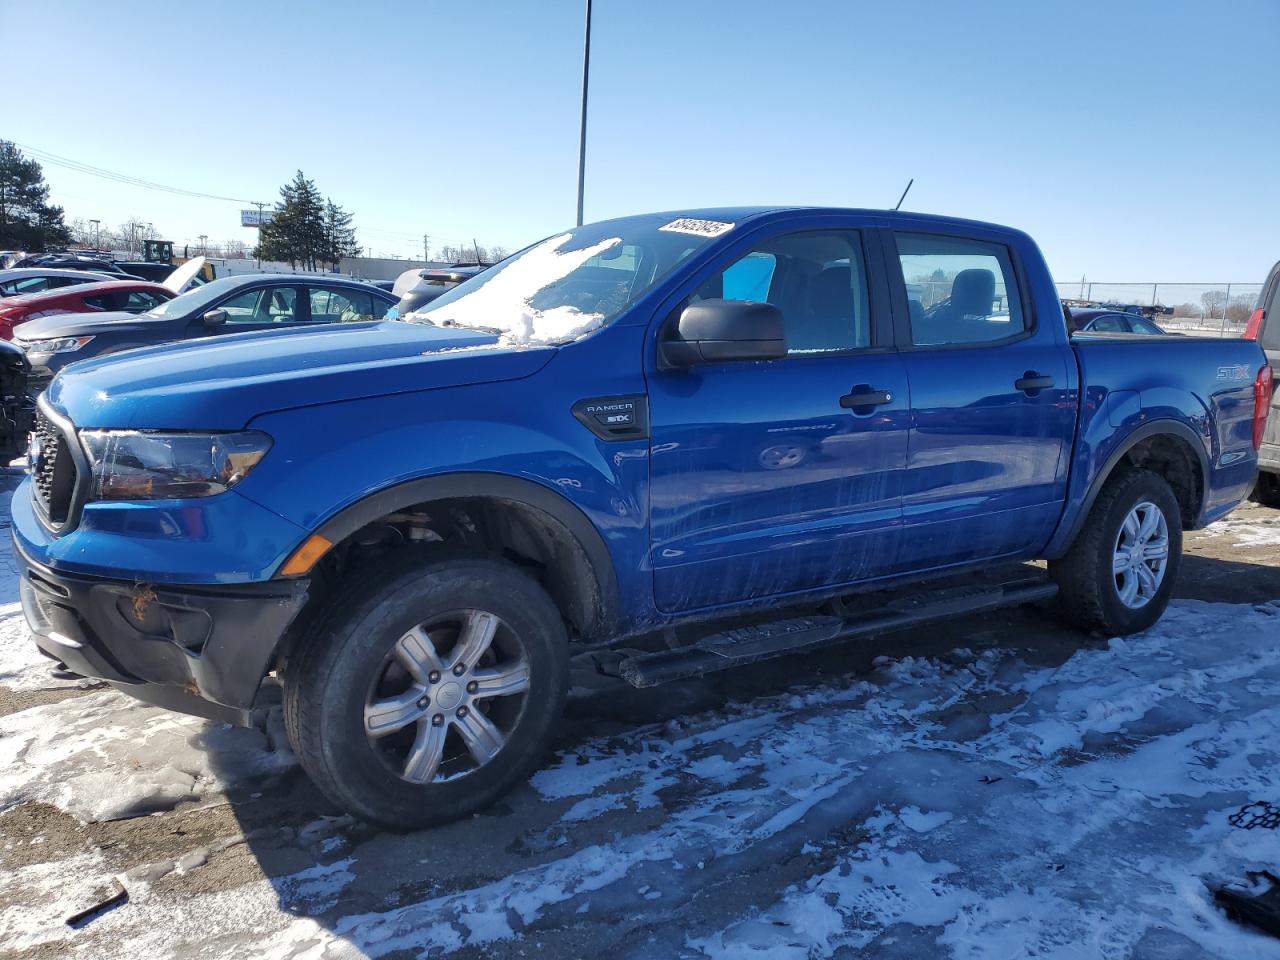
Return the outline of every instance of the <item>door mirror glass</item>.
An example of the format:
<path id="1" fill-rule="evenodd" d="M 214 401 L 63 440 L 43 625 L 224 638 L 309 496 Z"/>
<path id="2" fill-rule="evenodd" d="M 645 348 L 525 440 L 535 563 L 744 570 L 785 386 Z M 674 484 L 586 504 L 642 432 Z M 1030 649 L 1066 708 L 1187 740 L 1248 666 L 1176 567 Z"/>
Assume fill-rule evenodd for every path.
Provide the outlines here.
<path id="1" fill-rule="evenodd" d="M 705 362 L 776 359 L 787 355 L 782 311 L 772 303 L 721 299 L 707 299 L 688 305 L 681 313 L 675 327 L 663 343 L 663 358 L 670 367 L 686 367 Z"/>
<path id="2" fill-rule="evenodd" d="M 219 327 L 227 323 L 228 315 L 224 309 L 213 309 L 203 314 L 202 319 L 204 326 L 211 328 Z"/>

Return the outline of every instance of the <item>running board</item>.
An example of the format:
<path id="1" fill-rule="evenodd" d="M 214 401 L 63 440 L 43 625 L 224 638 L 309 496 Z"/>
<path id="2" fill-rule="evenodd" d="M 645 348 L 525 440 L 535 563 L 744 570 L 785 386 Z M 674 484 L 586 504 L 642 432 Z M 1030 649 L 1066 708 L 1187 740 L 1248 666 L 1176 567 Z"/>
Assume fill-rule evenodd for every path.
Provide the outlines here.
<path id="1" fill-rule="evenodd" d="M 924 592 L 894 600 L 867 615 L 847 618 L 825 615 L 799 617 L 732 629 L 710 635 L 686 647 L 634 655 L 620 663 L 621 674 L 632 686 L 643 688 L 791 654 L 807 652 L 844 641 L 897 631 L 942 620 L 1021 604 L 1050 600 L 1058 594 L 1058 585 L 1047 580 L 1024 580 L 996 585 L 965 586 Z"/>

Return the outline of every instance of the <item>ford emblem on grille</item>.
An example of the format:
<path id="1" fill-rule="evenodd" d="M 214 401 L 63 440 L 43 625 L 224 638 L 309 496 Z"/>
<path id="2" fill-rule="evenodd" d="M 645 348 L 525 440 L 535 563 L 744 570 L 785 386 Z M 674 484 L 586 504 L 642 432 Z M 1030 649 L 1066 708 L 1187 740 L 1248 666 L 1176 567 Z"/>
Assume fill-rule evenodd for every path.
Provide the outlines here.
<path id="1" fill-rule="evenodd" d="M 28 472 L 33 475 L 38 474 L 43 465 L 44 449 L 43 438 L 37 433 L 33 433 L 28 447 L 27 456 L 27 464 Z"/>

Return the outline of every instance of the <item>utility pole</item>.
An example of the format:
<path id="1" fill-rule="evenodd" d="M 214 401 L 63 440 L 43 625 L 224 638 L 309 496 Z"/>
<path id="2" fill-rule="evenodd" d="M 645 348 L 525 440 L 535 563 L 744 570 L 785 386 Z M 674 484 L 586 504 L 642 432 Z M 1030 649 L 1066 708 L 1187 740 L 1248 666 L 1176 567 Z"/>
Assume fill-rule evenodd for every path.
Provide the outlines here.
<path id="1" fill-rule="evenodd" d="M 428 234 L 423 234 L 423 257 L 424 261 L 430 261 L 429 252 L 430 248 L 429 243 L 430 238 Z"/>
<path id="2" fill-rule="evenodd" d="M 589 75 L 589 66 L 592 12 L 592 0 L 586 0 L 585 17 L 585 27 L 580 128 L 580 140 L 576 222 L 579 227 L 583 224 L 586 142 Z"/>
<path id="3" fill-rule="evenodd" d="M 201 242 L 201 255 L 207 255 L 207 235 L 202 234 L 197 237 Z"/>
<path id="4" fill-rule="evenodd" d="M 95 228 L 95 236 L 94 245 L 95 253 L 100 247 L 100 219 L 93 219 L 89 221 Z"/>
<path id="5" fill-rule="evenodd" d="M 258 240 L 255 247 L 256 268 L 261 269 L 260 248 L 263 210 L 266 204 L 263 202 L 254 202 L 254 206 L 256 206 L 258 211 L 258 220 L 256 228 L 258 232 Z"/>

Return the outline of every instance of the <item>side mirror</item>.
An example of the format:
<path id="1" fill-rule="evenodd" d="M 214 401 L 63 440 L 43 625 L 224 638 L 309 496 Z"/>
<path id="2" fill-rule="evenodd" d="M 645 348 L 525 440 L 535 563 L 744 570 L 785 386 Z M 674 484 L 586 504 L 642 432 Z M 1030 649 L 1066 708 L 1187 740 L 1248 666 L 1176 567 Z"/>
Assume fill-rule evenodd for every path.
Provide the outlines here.
<path id="1" fill-rule="evenodd" d="M 211 328 L 220 327 L 226 323 L 228 316 L 225 310 L 219 309 L 213 309 L 203 314 L 202 319 L 204 326 Z"/>
<path id="2" fill-rule="evenodd" d="M 661 344 L 662 357 L 668 367 L 686 367 L 705 362 L 774 359 L 785 357 L 787 353 L 782 312 L 774 305 L 766 302 L 709 299 L 687 306 L 680 315 L 675 328 Z"/>

